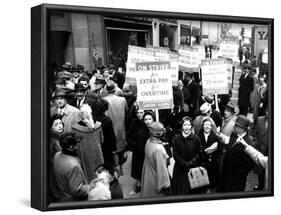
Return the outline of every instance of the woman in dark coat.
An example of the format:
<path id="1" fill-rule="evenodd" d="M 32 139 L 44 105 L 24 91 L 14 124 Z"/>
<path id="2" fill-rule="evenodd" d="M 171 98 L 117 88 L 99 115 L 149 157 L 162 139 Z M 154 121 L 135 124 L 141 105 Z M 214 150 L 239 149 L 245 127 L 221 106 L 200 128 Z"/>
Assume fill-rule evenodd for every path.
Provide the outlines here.
<path id="1" fill-rule="evenodd" d="M 142 175 L 142 171 L 144 160 L 144 155 L 145 147 L 146 143 L 150 136 L 149 127 L 150 124 L 155 121 L 155 116 L 153 112 L 151 111 L 146 111 L 143 115 L 143 122 L 144 122 L 142 127 L 139 131 L 136 137 L 136 146 L 133 151 L 132 157 L 132 161 L 131 176 L 135 179 L 137 180 L 137 185 L 135 191 L 138 192 L 141 190 L 140 185 Z"/>
<path id="2" fill-rule="evenodd" d="M 188 173 L 190 169 L 199 165 L 198 160 L 199 162 L 199 154 L 201 149 L 201 145 L 200 140 L 197 136 L 192 133 L 192 129 L 193 125 L 191 117 L 184 117 L 181 124 L 182 130 L 180 134 L 176 136 L 174 140 L 173 151 L 173 156 L 175 160 L 175 163 L 173 172 L 173 176 L 171 186 L 173 195 L 182 195 L 194 193 L 198 192 L 198 190 L 191 190 L 188 179 Z"/>
<path id="3" fill-rule="evenodd" d="M 220 153 L 219 150 L 219 142 L 218 138 L 212 129 L 211 130 L 213 121 L 208 117 L 206 117 L 203 121 L 203 128 L 199 131 L 198 136 L 200 140 L 202 148 L 202 154 L 200 162 L 201 162 L 202 166 L 206 167 L 208 173 L 210 184 L 209 188 L 211 189 L 216 188 L 217 179 L 218 175 L 218 158 Z"/>
<path id="4" fill-rule="evenodd" d="M 50 196 L 50 200 L 51 202 L 55 202 L 58 200 L 59 196 L 58 193 L 59 193 L 58 189 L 59 190 L 57 182 L 55 178 L 54 171 L 54 157 L 57 152 L 61 151 L 60 141 L 60 137 L 62 134 L 64 130 L 64 128 L 62 120 L 61 119 L 62 117 L 63 116 L 55 114 L 57 115 L 52 116 L 50 122 L 50 152 L 49 156 L 50 156 L 49 162 L 50 178 L 50 191 L 51 189 Z"/>
<path id="5" fill-rule="evenodd" d="M 137 105 L 134 110 L 134 114 L 132 117 L 132 119 L 128 127 L 126 138 L 128 145 L 128 146 L 131 151 L 135 151 L 137 143 L 137 137 L 138 133 L 144 126 L 143 118 L 144 112 L 143 110 L 139 110 Z"/>
<path id="6" fill-rule="evenodd" d="M 112 121 L 108 116 L 104 115 L 108 108 L 108 102 L 104 99 L 98 99 L 95 104 L 92 108 L 94 117 L 97 121 L 101 122 L 101 127 L 103 132 L 104 140 L 104 141 L 101 146 L 105 163 L 107 163 L 115 166 L 118 165 L 117 157 L 116 152 L 116 139 L 115 134 L 113 128 Z"/>

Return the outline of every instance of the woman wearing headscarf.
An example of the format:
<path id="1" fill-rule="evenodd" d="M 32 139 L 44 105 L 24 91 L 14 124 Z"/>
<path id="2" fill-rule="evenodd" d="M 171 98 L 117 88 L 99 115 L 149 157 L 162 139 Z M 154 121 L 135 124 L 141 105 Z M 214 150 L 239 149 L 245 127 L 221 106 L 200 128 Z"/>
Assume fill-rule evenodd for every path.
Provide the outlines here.
<path id="1" fill-rule="evenodd" d="M 213 121 L 208 117 L 206 117 L 203 121 L 203 127 L 199 132 L 198 136 L 201 142 L 202 150 L 201 162 L 203 166 L 205 166 L 207 170 L 210 182 L 210 184 L 209 188 L 212 189 L 216 188 L 217 179 L 218 173 L 218 158 L 220 153 L 219 146 L 219 142 L 218 138 L 212 129 L 212 125 Z"/>
<path id="2" fill-rule="evenodd" d="M 150 137 L 147 142 L 145 148 L 145 156 L 142 173 L 141 188 L 141 197 L 158 197 L 170 194 L 170 179 L 167 166 L 167 161 L 169 157 L 167 154 L 162 142 L 160 139 L 163 134 L 165 130 L 163 124 L 159 122 L 153 122 L 150 126 Z"/>
<path id="3" fill-rule="evenodd" d="M 82 137 L 80 144 L 78 146 L 78 157 L 80 158 L 82 167 L 86 178 L 89 183 L 96 177 L 95 170 L 100 164 L 104 163 L 104 160 L 102 152 L 101 145 L 103 141 L 103 135 L 101 127 L 101 123 L 97 121 L 95 123 L 93 120 L 90 106 L 87 104 L 83 104 L 81 108 L 82 115 L 81 120 L 76 123 L 72 128 L 74 133 L 78 136 Z"/>
<path id="4" fill-rule="evenodd" d="M 188 173 L 191 168 L 198 166 L 199 158 L 201 147 L 200 139 L 194 134 L 192 132 L 193 125 L 191 117 L 185 117 L 182 119 L 181 126 L 182 132 L 175 137 L 173 145 L 173 155 L 175 162 L 171 186 L 173 195 L 183 195 L 187 194 L 196 193 L 196 190 L 191 190 L 190 187 L 188 177 Z"/>
<path id="5" fill-rule="evenodd" d="M 155 116 L 153 112 L 151 111 L 146 111 L 143 115 L 143 121 L 144 123 L 142 127 L 139 131 L 137 135 L 136 142 L 136 146 L 133 152 L 132 157 L 132 161 L 131 176 L 135 179 L 137 180 L 137 185 L 135 191 L 136 193 L 140 191 L 141 189 L 140 185 L 141 183 L 142 171 L 144 159 L 144 155 L 145 147 L 146 143 L 150 136 L 149 127 L 155 120 Z"/>

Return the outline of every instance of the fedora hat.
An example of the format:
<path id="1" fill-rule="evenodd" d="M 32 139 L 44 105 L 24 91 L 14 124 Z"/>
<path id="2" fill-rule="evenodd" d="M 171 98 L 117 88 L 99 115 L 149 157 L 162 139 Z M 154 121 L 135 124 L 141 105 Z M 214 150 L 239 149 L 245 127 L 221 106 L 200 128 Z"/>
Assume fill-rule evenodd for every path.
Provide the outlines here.
<path id="1" fill-rule="evenodd" d="M 110 93 L 114 93 L 115 91 L 116 86 L 113 84 L 109 84 L 111 85 L 107 85 L 106 88 L 107 92 Z"/>
<path id="2" fill-rule="evenodd" d="M 85 87 L 83 87 L 85 86 L 81 83 L 78 83 L 75 87 L 75 91 L 85 91 L 89 88 Z"/>
<path id="3" fill-rule="evenodd" d="M 66 63 L 62 65 L 62 68 L 69 70 L 72 68 L 72 64 L 69 62 L 64 62 Z"/>
<path id="4" fill-rule="evenodd" d="M 212 105 L 214 104 L 214 100 L 213 95 L 209 94 L 204 96 L 203 95 L 203 100 L 208 103 Z"/>
<path id="5" fill-rule="evenodd" d="M 250 121 L 247 117 L 243 115 L 239 115 L 236 120 L 235 125 L 240 127 L 246 129 L 250 126 Z"/>
<path id="6" fill-rule="evenodd" d="M 67 91 L 66 89 L 60 88 L 56 90 L 54 94 L 54 98 L 60 97 L 64 97 L 64 98 L 68 96 Z"/>
<path id="7" fill-rule="evenodd" d="M 103 76 L 104 75 L 98 74 L 96 77 L 95 84 L 105 84 L 105 80 Z"/>
<path id="8" fill-rule="evenodd" d="M 68 79 L 72 77 L 72 75 L 69 71 L 65 70 L 58 72 L 56 77 L 59 78 Z"/>
<path id="9" fill-rule="evenodd" d="M 233 104 L 230 102 L 228 102 L 227 105 L 223 106 L 226 107 L 224 108 L 232 112 L 233 113 L 235 113 L 235 108 L 234 104 Z"/>

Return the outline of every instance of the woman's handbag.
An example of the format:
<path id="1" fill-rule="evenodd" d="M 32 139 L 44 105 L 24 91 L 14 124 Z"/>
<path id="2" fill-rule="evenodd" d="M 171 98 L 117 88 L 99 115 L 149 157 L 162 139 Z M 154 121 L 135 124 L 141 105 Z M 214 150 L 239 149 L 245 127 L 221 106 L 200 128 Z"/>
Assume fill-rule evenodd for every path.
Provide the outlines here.
<path id="1" fill-rule="evenodd" d="M 197 167 L 189 170 L 188 174 L 188 178 L 191 190 L 192 189 L 194 189 L 202 187 L 207 186 L 210 184 L 208 175 L 207 170 L 203 167 Z"/>

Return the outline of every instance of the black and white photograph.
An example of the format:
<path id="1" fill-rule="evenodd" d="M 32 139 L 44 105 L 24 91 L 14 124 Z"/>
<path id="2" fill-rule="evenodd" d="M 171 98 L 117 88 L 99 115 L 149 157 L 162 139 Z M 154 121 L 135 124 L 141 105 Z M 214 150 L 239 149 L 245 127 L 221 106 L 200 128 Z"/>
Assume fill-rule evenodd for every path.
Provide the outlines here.
<path id="1" fill-rule="evenodd" d="M 281 15 L 277 1 L 246 1 L 200 0 L 196 1 L 106 0 L 32 0 L 26 1 L 13 0 L 3 2 L 0 21 L 1 31 L 1 174 L 1 214 L 34 215 L 45 213 L 68 215 L 136 215 L 157 214 L 228 215 L 247 214 L 264 215 L 280 211 L 281 190 L 280 185 L 280 136 L 279 132 L 281 63 L 280 58 Z"/>
<path id="2" fill-rule="evenodd" d="M 42 165 L 45 178 L 42 187 L 44 209 L 38 206 L 35 185 L 32 189 L 31 203 L 33 207 L 45 210 L 91 207 L 103 207 L 117 205 L 145 204 L 252 197 L 273 195 L 273 142 L 272 138 L 273 112 L 272 86 L 273 74 L 273 19 L 266 18 L 236 17 L 147 11 L 91 7 L 83 7 L 56 5 L 41 5 L 31 9 L 32 64 L 35 68 L 38 58 L 43 58 L 41 78 L 44 82 L 43 90 L 44 121 L 41 130 L 45 138 L 39 150 L 44 154 Z M 36 97 L 38 84 L 33 85 L 32 94 Z M 43 35 L 40 42 L 35 37 L 38 33 Z M 34 116 L 31 123 L 37 124 L 38 117 Z M 33 156 L 32 165 L 36 166 L 37 157 Z M 33 69 L 32 78 L 39 77 Z M 42 56 L 35 55 L 40 47 Z M 32 179 L 40 172 L 33 173 Z M 31 137 L 38 138 L 37 134 Z"/>

